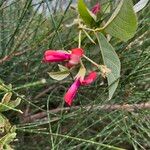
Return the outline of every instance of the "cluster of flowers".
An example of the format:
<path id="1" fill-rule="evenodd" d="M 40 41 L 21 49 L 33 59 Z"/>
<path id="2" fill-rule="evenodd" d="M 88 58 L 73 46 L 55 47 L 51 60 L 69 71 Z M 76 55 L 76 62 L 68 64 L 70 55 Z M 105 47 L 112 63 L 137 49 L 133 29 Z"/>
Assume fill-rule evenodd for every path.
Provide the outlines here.
<path id="1" fill-rule="evenodd" d="M 47 63 L 56 62 L 66 62 L 66 65 L 69 69 L 75 66 L 80 63 L 80 61 L 84 53 L 83 49 L 79 48 L 76 48 L 71 50 L 71 53 L 65 51 L 57 50 L 49 50 L 45 51 L 44 55 L 43 62 Z M 97 74 L 95 71 L 91 71 L 86 77 L 80 76 L 76 76 L 74 83 L 71 86 L 66 93 L 64 97 L 66 103 L 70 106 L 71 106 L 74 99 L 80 86 L 85 86 L 90 84 L 96 80 Z"/>
<path id="2" fill-rule="evenodd" d="M 47 63 L 58 62 L 66 62 L 65 66 L 70 69 L 71 68 L 75 66 L 81 62 L 81 59 L 84 54 L 84 53 L 83 49 L 79 48 L 73 48 L 70 53 L 65 51 L 59 50 L 49 50 L 45 51 L 44 55 L 43 62 Z M 75 77 L 75 81 L 74 82 L 71 86 L 66 93 L 64 97 L 66 103 L 70 106 L 71 106 L 74 99 L 80 86 L 85 86 L 89 85 L 95 81 L 97 77 L 97 73 L 95 71 L 91 71 L 85 78 L 84 75 L 80 75 L 80 74 Z M 91 12 L 95 15 L 97 15 L 100 11 L 101 7 L 99 3 L 98 3 L 92 8 Z"/>

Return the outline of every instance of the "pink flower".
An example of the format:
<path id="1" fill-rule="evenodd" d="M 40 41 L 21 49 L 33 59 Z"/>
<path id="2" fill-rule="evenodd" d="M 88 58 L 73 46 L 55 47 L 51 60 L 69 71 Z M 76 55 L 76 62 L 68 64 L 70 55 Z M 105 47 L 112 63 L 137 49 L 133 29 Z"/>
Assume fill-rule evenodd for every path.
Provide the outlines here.
<path id="1" fill-rule="evenodd" d="M 67 92 L 64 97 L 66 103 L 70 106 L 71 106 L 73 100 L 76 95 L 77 92 L 80 86 L 81 85 L 80 80 L 78 77 L 71 86 Z"/>
<path id="2" fill-rule="evenodd" d="M 56 50 L 57 51 L 53 50 L 49 50 L 45 51 L 44 55 L 43 62 L 47 63 L 54 62 L 59 62 L 68 61 L 67 66 L 70 67 L 71 67 L 78 64 L 79 63 L 81 58 L 84 53 L 83 49 L 79 48 L 74 48 L 76 49 L 72 49 L 71 52 L 72 53 L 64 52 L 66 51 Z"/>
<path id="3" fill-rule="evenodd" d="M 71 106 L 74 99 L 80 86 L 83 85 L 88 85 L 95 81 L 97 76 L 97 74 L 94 70 L 93 72 L 89 73 L 89 75 L 85 78 L 82 80 L 80 80 L 80 77 L 76 78 L 74 82 L 71 86 L 67 92 L 64 97 L 66 103 L 70 106 Z"/>
<path id="4" fill-rule="evenodd" d="M 101 6 L 98 2 L 97 4 L 93 6 L 92 10 L 91 10 L 94 15 L 95 13 L 95 15 L 99 13 L 101 9 Z"/>
<path id="5" fill-rule="evenodd" d="M 95 81 L 97 77 L 97 73 L 95 71 L 91 71 L 93 72 L 90 72 L 88 76 L 82 81 L 82 85 L 88 85 Z"/>
<path id="6" fill-rule="evenodd" d="M 69 60 L 71 56 L 72 55 L 68 53 L 60 50 L 54 51 L 56 50 L 49 50 L 45 51 L 44 55 L 43 62 L 60 62 Z"/>

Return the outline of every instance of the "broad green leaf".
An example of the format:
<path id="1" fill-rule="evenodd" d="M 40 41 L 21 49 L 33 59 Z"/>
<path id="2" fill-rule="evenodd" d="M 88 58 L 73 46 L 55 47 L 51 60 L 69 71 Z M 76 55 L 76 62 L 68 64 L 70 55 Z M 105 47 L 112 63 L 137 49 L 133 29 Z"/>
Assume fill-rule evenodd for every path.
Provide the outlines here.
<path id="1" fill-rule="evenodd" d="M 137 28 L 137 18 L 135 13 L 133 9 L 133 5 L 132 0 L 121 0 L 116 9 L 110 18 L 102 29 L 103 30 L 107 33 L 115 37 L 120 39 L 121 40 L 126 41 L 134 36 L 135 33 Z"/>
<path id="2" fill-rule="evenodd" d="M 69 71 L 68 68 L 62 65 L 58 64 L 59 70 L 62 71 Z"/>
<path id="3" fill-rule="evenodd" d="M 0 112 L 2 112 L 10 110 L 19 111 L 17 112 L 23 113 L 19 110 L 14 108 L 20 104 L 21 100 L 20 98 L 15 99 L 17 100 L 10 101 L 10 102 L 6 104 L 0 103 Z"/>
<path id="4" fill-rule="evenodd" d="M 111 44 L 108 43 L 106 39 L 102 33 L 97 33 L 99 34 L 96 34 L 98 41 L 101 52 L 104 65 L 108 67 L 111 71 L 107 76 L 107 78 L 109 89 L 109 99 L 111 99 L 118 85 L 119 80 L 118 79 L 120 76 L 120 70 L 121 66 L 120 61 L 117 54 L 116 53 L 114 49 L 111 45 Z"/>
<path id="5" fill-rule="evenodd" d="M 0 148 L 3 148 L 3 146 L 8 144 L 13 141 L 16 136 L 16 133 L 9 133 L 7 134 L 1 138 L 0 139 Z"/>
<path id="6" fill-rule="evenodd" d="M 66 78 L 70 73 L 69 71 L 61 71 L 57 72 L 48 72 L 49 76 L 53 79 L 60 81 Z"/>
<path id="7" fill-rule="evenodd" d="M 9 102 L 11 98 L 12 94 L 11 92 L 7 93 L 3 96 L 1 103 L 4 103 L 5 104 Z"/>
<path id="8" fill-rule="evenodd" d="M 3 128 L 4 128 L 5 124 L 5 119 L 1 113 L 0 114 L 0 129 Z"/>
<path id="9" fill-rule="evenodd" d="M 92 26 L 95 22 L 96 16 L 89 11 L 85 4 L 83 0 L 78 0 L 78 11 L 80 15 L 80 16 L 85 23 L 90 26 Z"/>
<path id="10" fill-rule="evenodd" d="M 67 67 L 60 65 L 58 65 L 60 71 L 56 72 L 48 72 L 49 76 L 54 79 L 60 81 L 66 78 L 70 73 L 69 69 Z"/>
<path id="11" fill-rule="evenodd" d="M 143 9 L 148 3 L 149 0 L 140 0 L 139 2 L 135 4 L 133 8 L 136 13 Z"/>
<path id="12" fill-rule="evenodd" d="M 11 125 L 9 121 L 4 115 L 0 113 L 0 132 L 4 133 L 2 132 L 6 131 L 4 132 L 9 132 L 11 127 Z"/>
<path id="13" fill-rule="evenodd" d="M 110 13 L 111 7 L 110 3 L 107 3 L 103 2 L 103 4 L 101 8 L 102 10 L 102 12 L 106 13 Z"/>
<path id="14" fill-rule="evenodd" d="M 17 98 L 17 99 L 9 102 L 8 104 L 9 106 L 14 108 L 18 106 L 20 104 L 21 100 L 21 98 Z"/>

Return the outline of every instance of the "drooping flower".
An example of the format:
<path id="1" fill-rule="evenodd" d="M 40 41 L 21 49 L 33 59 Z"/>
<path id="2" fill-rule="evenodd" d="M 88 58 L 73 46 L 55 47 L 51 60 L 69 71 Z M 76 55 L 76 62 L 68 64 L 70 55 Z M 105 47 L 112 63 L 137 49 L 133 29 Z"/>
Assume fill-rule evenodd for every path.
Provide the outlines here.
<path id="1" fill-rule="evenodd" d="M 71 56 L 72 55 L 64 51 L 58 50 L 57 51 L 53 50 L 48 50 L 46 51 L 45 51 L 44 55 L 43 62 L 49 62 L 47 63 L 52 62 L 60 62 L 69 60 Z"/>
<path id="2" fill-rule="evenodd" d="M 93 6 L 92 10 L 91 10 L 93 14 L 97 15 L 100 11 L 101 10 L 101 6 L 98 2 L 97 4 Z"/>
<path id="3" fill-rule="evenodd" d="M 92 73 L 91 71 L 87 77 L 84 77 L 86 78 L 82 81 L 82 85 L 88 85 L 95 81 L 97 77 L 97 73 L 95 71 L 92 71 Z"/>
<path id="4" fill-rule="evenodd" d="M 64 97 L 66 103 L 70 106 L 71 106 L 72 102 L 75 97 L 80 86 L 81 85 L 80 80 L 78 77 L 71 86 L 67 92 Z"/>
<path id="5" fill-rule="evenodd" d="M 82 80 L 81 81 L 79 75 L 75 80 L 73 84 L 71 86 L 66 93 L 64 97 L 66 103 L 70 106 L 71 106 L 74 99 L 80 86 L 83 85 L 83 86 L 88 85 L 92 83 L 96 80 L 97 74 L 94 70 L 93 72 L 89 73 L 89 75 Z"/>
<path id="6" fill-rule="evenodd" d="M 79 48 L 74 48 L 76 49 L 72 49 L 71 52 L 72 53 L 65 52 L 67 51 L 57 50 L 49 50 L 45 51 L 43 59 L 43 62 L 48 63 L 55 62 L 59 62 L 68 61 L 66 66 L 70 67 L 69 68 L 73 66 L 78 64 L 79 63 L 81 58 L 84 53 L 83 49 Z"/>

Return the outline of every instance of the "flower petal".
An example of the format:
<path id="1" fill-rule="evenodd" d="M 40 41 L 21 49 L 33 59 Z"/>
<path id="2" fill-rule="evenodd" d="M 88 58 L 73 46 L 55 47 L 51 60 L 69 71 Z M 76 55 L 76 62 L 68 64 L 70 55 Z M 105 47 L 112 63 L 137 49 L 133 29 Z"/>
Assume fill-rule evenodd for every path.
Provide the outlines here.
<path id="1" fill-rule="evenodd" d="M 95 81 L 97 77 L 97 73 L 95 71 L 91 71 L 93 72 L 90 72 L 88 76 L 86 77 L 85 78 L 82 82 L 81 84 L 84 85 L 88 85 Z"/>
<path id="2" fill-rule="evenodd" d="M 81 84 L 79 79 L 76 79 L 75 81 L 71 86 L 67 92 L 64 97 L 66 103 L 70 106 L 72 105 L 73 99 L 74 99 L 79 88 Z"/>
<path id="3" fill-rule="evenodd" d="M 44 55 L 43 62 L 58 62 L 65 61 L 70 59 L 71 54 L 68 53 L 60 50 L 57 51 L 53 50 L 49 50 L 45 51 Z"/>
<path id="4" fill-rule="evenodd" d="M 72 52 L 70 53 L 76 55 L 80 57 L 84 54 L 84 50 L 80 48 L 75 48 L 71 50 Z"/>
<path id="5" fill-rule="evenodd" d="M 68 66 L 72 67 L 73 65 L 77 65 L 80 61 L 81 58 L 84 53 L 83 49 L 79 48 L 74 48 L 76 49 L 72 49 L 71 54 L 71 56 Z"/>

